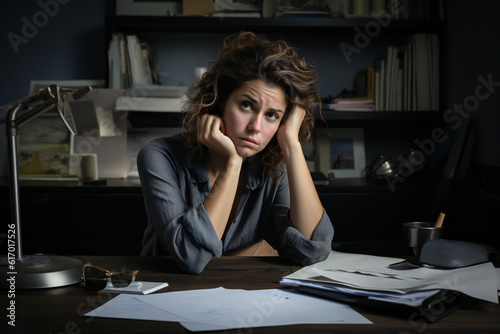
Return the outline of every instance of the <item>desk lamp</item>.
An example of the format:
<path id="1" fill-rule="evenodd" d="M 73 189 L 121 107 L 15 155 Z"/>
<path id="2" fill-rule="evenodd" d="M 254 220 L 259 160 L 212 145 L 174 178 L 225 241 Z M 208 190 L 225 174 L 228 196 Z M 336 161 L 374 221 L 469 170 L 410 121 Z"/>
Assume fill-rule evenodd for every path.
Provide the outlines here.
<path id="1" fill-rule="evenodd" d="M 83 262 L 77 259 L 59 256 L 36 255 L 24 256 L 22 251 L 19 187 L 17 145 L 18 130 L 27 123 L 56 107 L 62 120 L 71 133 L 75 135 L 75 127 L 70 114 L 65 112 L 63 96 L 72 92 L 74 100 L 79 99 L 91 90 L 91 86 L 78 90 L 61 88 L 56 85 L 52 85 L 10 105 L 7 112 L 6 121 L 6 131 L 8 138 L 9 166 L 12 220 L 6 239 L 8 255 L 0 259 L 0 287 L 4 288 L 31 289 L 58 287 L 77 283 L 81 281 Z M 28 111 L 21 115 L 24 110 Z"/>

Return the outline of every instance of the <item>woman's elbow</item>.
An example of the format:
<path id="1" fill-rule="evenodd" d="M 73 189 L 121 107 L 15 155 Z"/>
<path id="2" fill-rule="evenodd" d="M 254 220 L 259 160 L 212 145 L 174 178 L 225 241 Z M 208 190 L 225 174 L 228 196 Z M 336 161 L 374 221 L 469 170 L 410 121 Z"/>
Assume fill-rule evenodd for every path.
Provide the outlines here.
<path id="1" fill-rule="evenodd" d="M 176 261 L 183 272 L 190 274 L 198 274 L 202 273 L 204 269 L 212 257 L 208 257 L 208 259 L 203 256 L 196 256 L 198 257 L 188 258 L 177 258 Z"/>
<path id="2" fill-rule="evenodd" d="M 194 263 L 192 264 L 179 264 L 181 268 L 185 273 L 192 274 L 197 274 L 195 275 L 202 273 L 205 267 L 205 265 L 202 265 Z"/>

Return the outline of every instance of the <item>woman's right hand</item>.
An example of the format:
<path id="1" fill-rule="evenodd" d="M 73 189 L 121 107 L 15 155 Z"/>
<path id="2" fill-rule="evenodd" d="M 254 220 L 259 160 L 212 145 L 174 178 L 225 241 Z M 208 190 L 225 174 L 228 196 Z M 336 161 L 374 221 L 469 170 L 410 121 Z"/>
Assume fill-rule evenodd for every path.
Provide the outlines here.
<path id="1" fill-rule="evenodd" d="M 206 114 L 201 116 L 198 125 L 197 136 L 198 142 L 204 145 L 210 149 L 228 159 L 239 157 L 235 146 L 233 142 L 229 137 L 225 135 L 225 128 L 223 120 L 221 117 L 213 115 Z"/>

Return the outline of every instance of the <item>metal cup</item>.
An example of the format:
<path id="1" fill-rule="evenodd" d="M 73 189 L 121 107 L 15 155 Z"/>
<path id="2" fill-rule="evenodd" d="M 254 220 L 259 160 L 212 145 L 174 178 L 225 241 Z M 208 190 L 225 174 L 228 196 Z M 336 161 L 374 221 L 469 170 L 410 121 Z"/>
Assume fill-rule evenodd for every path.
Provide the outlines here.
<path id="1" fill-rule="evenodd" d="M 420 251 L 422 247 L 427 241 L 441 238 L 443 227 L 434 227 L 434 223 L 424 222 L 409 222 L 403 223 L 405 243 L 408 247 L 412 248 L 413 255 L 418 256 L 420 255 Z"/>

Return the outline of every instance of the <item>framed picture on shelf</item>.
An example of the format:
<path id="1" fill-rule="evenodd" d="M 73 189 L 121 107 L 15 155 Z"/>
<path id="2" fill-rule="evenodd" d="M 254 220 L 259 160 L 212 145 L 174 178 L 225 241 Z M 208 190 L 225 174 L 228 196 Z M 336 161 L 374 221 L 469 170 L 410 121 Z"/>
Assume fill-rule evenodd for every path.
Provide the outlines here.
<path id="1" fill-rule="evenodd" d="M 331 180 L 337 178 L 364 178 L 366 163 L 365 157 L 364 138 L 363 128 L 329 128 L 325 129 L 317 129 L 316 138 L 316 169 L 326 175 Z"/>

